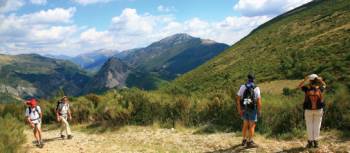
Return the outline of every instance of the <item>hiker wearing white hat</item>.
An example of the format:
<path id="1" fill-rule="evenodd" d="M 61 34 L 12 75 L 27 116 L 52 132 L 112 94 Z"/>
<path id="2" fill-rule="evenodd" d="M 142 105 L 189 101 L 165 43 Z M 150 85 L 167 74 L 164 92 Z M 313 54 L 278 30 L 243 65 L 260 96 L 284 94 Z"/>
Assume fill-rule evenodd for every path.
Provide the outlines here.
<path id="1" fill-rule="evenodd" d="M 315 74 L 311 74 L 311 75 L 306 76 L 304 80 L 299 84 L 299 88 L 305 93 L 305 96 L 303 105 L 305 116 L 306 125 L 307 129 L 308 141 L 307 147 L 309 148 L 313 147 L 317 148 L 318 146 L 318 140 L 320 133 L 321 124 L 322 120 L 324 103 L 323 93 L 326 87 L 326 83 L 324 82 L 322 78 Z"/>

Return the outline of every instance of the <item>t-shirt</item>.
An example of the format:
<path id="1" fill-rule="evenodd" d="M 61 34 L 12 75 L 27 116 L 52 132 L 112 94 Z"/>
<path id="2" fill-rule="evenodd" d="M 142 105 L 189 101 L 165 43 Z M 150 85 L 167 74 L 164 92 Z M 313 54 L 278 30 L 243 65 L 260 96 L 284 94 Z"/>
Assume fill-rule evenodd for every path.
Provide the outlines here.
<path id="1" fill-rule="evenodd" d="M 39 123 L 40 121 L 40 116 L 41 110 L 40 106 L 35 106 L 34 108 L 30 107 L 27 108 L 25 114 L 25 116 L 30 118 L 30 120 L 34 123 Z M 31 112 L 30 110 L 31 108 Z"/>
<path id="2" fill-rule="evenodd" d="M 241 86 L 238 92 L 237 91 L 237 96 L 243 97 L 243 95 L 246 89 L 246 86 L 245 85 L 241 85 Z M 254 88 L 254 92 L 255 96 L 256 99 L 261 98 L 260 89 L 261 88 L 258 87 Z"/>
<path id="3" fill-rule="evenodd" d="M 301 87 L 302 91 L 304 91 L 306 96 L 305 98 L 304 105 L 304 109 L 312 109 L 314 110 L 318 108 L 318 106 L 317 104 L 322 101 L 322 94 L 324 91 L 324 86 L 322 86 L 318 88 L 313 88 L 309 86 L 306 85 L 306 86 Z"/>
<path id="4" fill-rule="evenodd" d="M 59 102 L 58 110 L 60 114 L 60 115 L 65 116 L 68 114 L 69 109 L 69 105 L 70 104 L 61 102 L 60 104 Z"/>

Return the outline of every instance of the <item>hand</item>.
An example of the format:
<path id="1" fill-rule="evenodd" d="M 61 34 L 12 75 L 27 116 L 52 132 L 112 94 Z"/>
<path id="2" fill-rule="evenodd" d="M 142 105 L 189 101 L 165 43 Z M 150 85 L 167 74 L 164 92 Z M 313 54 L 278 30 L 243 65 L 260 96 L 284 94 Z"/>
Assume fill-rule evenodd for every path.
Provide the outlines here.
<path id="1" fill-rule="evenodd" d="M 32 123 L 30 123 L 30 126 L 33 128 L 36 126 Z"/>
<path id="2" fill-rule="evenodd" d="M 242 118 L 243 114 L 243 111 L 239 110 L 239 114 Z"/>
<path id="3" fill-rule="evenodd" d="M 72 116 L 70 116 L 67 118 L 71 121 L 72 120 Z"/>
<path id="4" fill-rule="evenodd" d="M 57 118 L 57 122 L 60 122 L 60 118 L 58 116 Z"/>
<path id="5" fill-rule="evenodd" d="M 261 111 L 258 111 L 257 114 L 258 117 L 261 117 Z"/>

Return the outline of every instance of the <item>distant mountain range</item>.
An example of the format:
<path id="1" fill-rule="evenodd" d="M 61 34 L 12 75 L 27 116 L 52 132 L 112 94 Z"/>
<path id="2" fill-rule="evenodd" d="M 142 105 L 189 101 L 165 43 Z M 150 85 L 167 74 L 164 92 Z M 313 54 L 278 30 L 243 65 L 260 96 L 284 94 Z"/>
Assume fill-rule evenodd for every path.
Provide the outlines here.
<path id="1" fill-rule="evenodd" d="M 171 80 L 191 70 L 217 55 L 229 47 L 228 45 L 198 38 L 196 38 L 186 34 L 175 34 L 153 43 L 145 48 L 134 49 L 129 51 L 116 54 L 113 58 L 119 58 L 120 61 L 107 64 L 97 73 L 100 74 L 107 74 L 106 70 L 110 72 L 112 68 L 117 68 L 116 72 L 120 75 L 128 77 L 121 77 L 118 82 L 127 81 L 123 83 L 112 85 L 114 81 L 104 81 L 112 78 L 107 75 L 96 75 L 93 80 L 101 80 L 98 82 L 108 82 L 112 83 L 111 85 L 105 85 L 111 87 L 125 86 L 130 87 L 138 87 L 144 89 L 155 89 L 165 80 Z M 120 73 L 119 66 L 114 64 L 124 64 L 128 66 L 128 71 L 124 71 L 129 75 L 124 75 Z M 97 82 L 94 84 L 90 84 L 90 86 L 99 86 Z M 107 65 L 109 68 L 105 69 Z"/>
<path id="2" fill-rule="evenodd" d="M 181 75 L 191 70 L 217 55 L 226 49 L 228 45 L 198 38 L 185 34 L 177 34 L 153 43 L 145 48 L 139 48 L 121 52 L 112 50 L 100 50 L 93 52 L 72 57 L 61 55 L 45 55 L 46 57 L 34 54 L 16 55 L 0 55 L 0 98 L 6 97 L 8 100 L 12 97 L 22 98 L 35 96 L 46 98 L 54 96 L 60 91 L 64 91 L 68 95 L 78 95 L 93 92 L 107 90 L 112 88 L 135 87 L 146 89 L 156 89 L 160 85 Z M 90 74 L 94 71 L 94 75 Z"/>

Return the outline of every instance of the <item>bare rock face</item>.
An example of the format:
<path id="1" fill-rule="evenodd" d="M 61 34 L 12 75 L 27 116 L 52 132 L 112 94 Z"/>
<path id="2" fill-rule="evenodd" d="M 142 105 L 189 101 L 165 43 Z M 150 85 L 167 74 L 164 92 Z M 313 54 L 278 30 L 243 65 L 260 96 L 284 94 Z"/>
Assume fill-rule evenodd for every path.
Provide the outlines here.
<path id="1" fill-rule="evenodd" d="M 112 57 L 104 64 L 100 70 L 95 76 L 87 85 L 85 88 L 86 90 L 84 91 L 85 93 L 93 91 L 102 91 L 107 89 L 116 88 L 121 88 L 125 87 L 125 82 L 130 71 L 128 66 L 123 62 L 117 58 L 116 57 Z"/>

